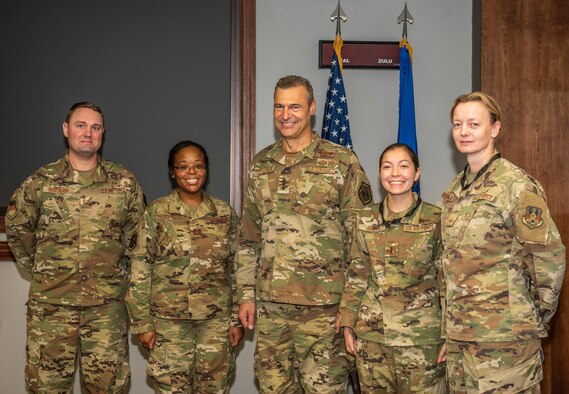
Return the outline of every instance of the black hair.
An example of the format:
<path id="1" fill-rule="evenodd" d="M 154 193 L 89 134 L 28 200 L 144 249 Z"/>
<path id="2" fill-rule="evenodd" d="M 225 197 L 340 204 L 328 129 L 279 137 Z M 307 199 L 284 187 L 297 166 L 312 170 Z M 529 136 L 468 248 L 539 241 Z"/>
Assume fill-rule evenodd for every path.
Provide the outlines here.
<path id="1" fill-rule="evenodd" d="M 203 146 L 195 142 L 189 140 L 185 140 L 178 143 L 172 147 L 169 153 L 168 163 L 168 167 L 170 171 L 174 171 L 174 159 L 178 152 L 187 147 L 194 147 L 201 151 L 204 157 L 206 168 L 208 168 L 209 161 L 207 153 Z"/>

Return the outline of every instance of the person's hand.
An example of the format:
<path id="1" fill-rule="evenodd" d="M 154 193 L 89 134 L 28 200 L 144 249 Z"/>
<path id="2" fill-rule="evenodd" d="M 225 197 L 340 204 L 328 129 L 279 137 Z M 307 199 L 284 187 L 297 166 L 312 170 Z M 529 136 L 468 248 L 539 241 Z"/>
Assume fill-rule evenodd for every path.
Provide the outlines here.
<path id="1" fill-rule="evenodd" d="M 346 349 L 347 352 L 355 356 L 356 354 L 356 350 L 357 340 L 354 332 L 352 328 L 348 327 L 344 327 L 343 330 L 344 337 Z"/>
<path id="2" fill-rule="evenodd" d="M 244 335 L 244 328 L 242 327 L 235 327 L 231 326 L 228 331 L 228 335 L 229 341 L 232 347 L 234 347 L 238 346 L 242 339 Z"/>
<path id="3" fill-rule="evenodd" d="M 446 344 L 443 344 L 443 345 L 439 353 L 437 361 L 439 363 L 445 362 L 446 360 Z"/>
<path id="4" fill-rule="evenodd" d="M 137 334 L 137 339 L 142 346 L 149 350 L 153 348 L 155 340 L 155 331 L 150 331 L 152 332 L 149 332 Z"/>
<path id="5" fill-rule="evenodd" d="M 254 329 L 255 315 L 255 303 L 244 303 L 239 306 L 239 318 L 244 327 L 250 329 Z"/>

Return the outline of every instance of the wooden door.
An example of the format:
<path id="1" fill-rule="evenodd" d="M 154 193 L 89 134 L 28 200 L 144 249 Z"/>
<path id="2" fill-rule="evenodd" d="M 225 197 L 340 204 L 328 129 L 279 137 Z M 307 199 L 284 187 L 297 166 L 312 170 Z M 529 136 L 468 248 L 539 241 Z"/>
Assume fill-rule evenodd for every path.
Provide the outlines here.
<path id="1" fill-rule="evenodd" d="M 569 8 L 565 0 L 526 0 L 520 1 L 482 0 L 481 33 L 481 89 L 497 98 L 503 111 L 501 150 L 504 156 L 536 177 L 545 188 L 550 208 L 565 245 L 569 247 L 569 208 L 565 200 L 569 197 L 569 87 Z M 549 338 L 543 341 L 545 355 L 543 393 L 568 393 L 569 387 L 569 272 L 567 272 L 558 310 L 553 319 Z"/>

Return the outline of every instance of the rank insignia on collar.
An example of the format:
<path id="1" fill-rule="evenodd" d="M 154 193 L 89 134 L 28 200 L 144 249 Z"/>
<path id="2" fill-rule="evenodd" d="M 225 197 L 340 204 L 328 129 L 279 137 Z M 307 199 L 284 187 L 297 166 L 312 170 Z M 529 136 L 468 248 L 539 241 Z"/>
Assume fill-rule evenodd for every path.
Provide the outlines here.
<path id="1" fill-rule="evenodd" d="M 525 225 L 531 229 L 537 228 L 543 225 L 544 221 L 542 217 L 543 209 L 533 206 L 527 206 L 525 215 L 522 219 L 522 221 Z"/>

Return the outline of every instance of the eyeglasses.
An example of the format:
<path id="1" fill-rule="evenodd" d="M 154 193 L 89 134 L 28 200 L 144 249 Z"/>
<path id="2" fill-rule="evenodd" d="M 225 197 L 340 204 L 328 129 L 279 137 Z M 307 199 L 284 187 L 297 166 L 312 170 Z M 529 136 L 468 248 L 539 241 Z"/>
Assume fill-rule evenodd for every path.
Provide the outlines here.
<path id="1" fill-rule="evenodd" d="M 179 172 L 189 172 L 191 168 L 194 172 L 205 172 L 206 168 L 205 164 L 201 164 L 190 165 L 186 164 L 182 164 L 178 166 L 174 166 L 174 170 L 175 169 Z"/>

